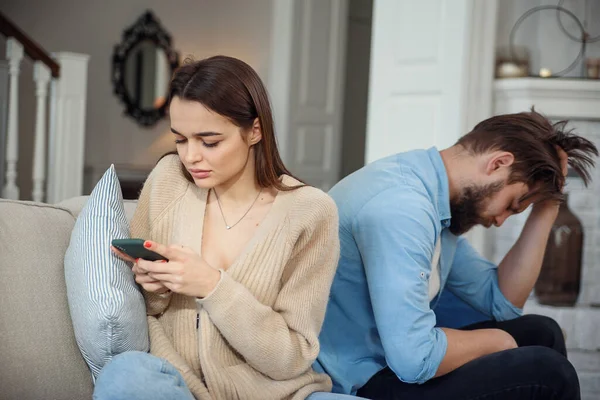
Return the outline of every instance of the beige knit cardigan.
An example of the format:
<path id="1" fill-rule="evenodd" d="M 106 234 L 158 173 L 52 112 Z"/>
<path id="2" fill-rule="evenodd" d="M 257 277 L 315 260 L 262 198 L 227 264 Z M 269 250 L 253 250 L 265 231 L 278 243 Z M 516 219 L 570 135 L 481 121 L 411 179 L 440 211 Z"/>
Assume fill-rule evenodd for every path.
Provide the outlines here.
<path id="1" fill-rule="evenodd" d="M 305 399 L 311 392 L 331 390 L 331 381 L 327 375 L 315 373 L 311 367 L 319 352 L 318 336 L 323 321 L 330 289 L 339 255 L 338 219 L 336 206 L 330 197 L 318 189 L 309 186 L 278 193 L 269 212 L 246 247 L 223 275 L 215 290 L 204 300 L 177 294 L 162 296 L 145 292 L 150 335 L 151 353 L 167 360 L 181 372 L 187 385 L 197 399 Z M 165 244 L 187 245 L 201 255 L 203 222 L 208 192 L 187 181 L 181 173 L 179 157 L 172 155 L 162 159 L 150 174 L 143 188 L 131 225 L 131 235 Z M 283 177 L 283 184 L 291 186 L 300 183 L 287 175 Z"/>

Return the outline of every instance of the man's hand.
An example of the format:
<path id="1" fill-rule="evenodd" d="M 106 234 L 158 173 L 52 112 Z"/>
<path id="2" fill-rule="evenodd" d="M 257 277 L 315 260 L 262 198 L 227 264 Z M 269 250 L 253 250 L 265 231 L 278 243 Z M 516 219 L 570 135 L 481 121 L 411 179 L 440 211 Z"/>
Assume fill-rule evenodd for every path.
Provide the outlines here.
<path id="1" fill-rule="evenodd" d="M 561 147 L 557 146 L 556 147 L 561 162 L 561 166 L 563 175 L 566 178 L 568 171 L 568 155 Z"/>
<path id="2" fill-rule="evenodd" d="M 542 217 L 545 218 L 553 218 L 553 220 L 556 218 L 560 204 L 559 202 L 552 200 L 547 200 L 537 203 L 535 203 L 532 208 L 532 215 L 536 218 Z M 563 175 L 566 181 L 568 170 L 568 155 L 563 149 L 556 145 L 557 152 L 560 159 L 561 167 Z M 561 192 L 564 188 L 564 183 L 561 190 Z"/>
<path id="3" fill-rule="evenodd" d="M 202 298 L 211 293 L 218 283 L 220 279 L 220 271 L 210 266 L 196 253 L 191 249 L 183 246 L 173 245 L 167 246 L 151 241 L 144 242 L 145 247 L 163 256 L 169 260 L 168 262 L 153 262 L 141 259 L 137 260 L 137 265 L 139 270 L 146 273 L 152 279 L 158 281 L 168 289 L 174 292 L 189 296 Z"/>

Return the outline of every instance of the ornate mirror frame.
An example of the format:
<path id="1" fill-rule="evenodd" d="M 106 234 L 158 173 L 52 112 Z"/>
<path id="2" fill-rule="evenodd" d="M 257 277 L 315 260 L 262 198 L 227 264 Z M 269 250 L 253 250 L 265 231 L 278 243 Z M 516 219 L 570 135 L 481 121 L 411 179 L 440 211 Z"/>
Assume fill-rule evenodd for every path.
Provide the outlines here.
<path id="1" fill-rule="evenodd" d="M 165 51 L 166 58 L 170 68 L 170 75 L 179 65 L 179 55 L 171 46 L 171 37 L 162 27 L 151 11 L 147 11 L 130 27 L 124 31 L 121 43 L 115 45 L 112 60 L 112 81 L 115 93 L 125 105 L 125 109 L 124 113 L 137 121 L 140 125 L 148 127 L 153 125 L 166 115 L 166 102 L 158 108 L 152 109 L 143 109 L 134 104 L 126 89 L 125 80 L 125 64 L 129 53 L 138 43 L 148 40 L 152 42 L 157 46 Z M 167 88 L 165 88 L 165 98 L 167 95 Z"/>

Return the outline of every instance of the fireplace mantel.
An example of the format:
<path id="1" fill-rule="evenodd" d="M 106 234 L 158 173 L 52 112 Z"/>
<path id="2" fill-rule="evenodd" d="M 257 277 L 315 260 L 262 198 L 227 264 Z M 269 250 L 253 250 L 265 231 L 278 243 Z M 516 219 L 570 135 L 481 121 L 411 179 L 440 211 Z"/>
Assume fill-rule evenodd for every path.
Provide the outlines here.
<path id="1" fill-rule="evenodd" d="M 494 83 L 494 114 L 500 114 L 513 113 L 525 111 L 535 106 L 536 110 L 553 119 L 600 120 L 600 80 L 545 78 L 511 78 L 509 79 L 497 79 Z"/>

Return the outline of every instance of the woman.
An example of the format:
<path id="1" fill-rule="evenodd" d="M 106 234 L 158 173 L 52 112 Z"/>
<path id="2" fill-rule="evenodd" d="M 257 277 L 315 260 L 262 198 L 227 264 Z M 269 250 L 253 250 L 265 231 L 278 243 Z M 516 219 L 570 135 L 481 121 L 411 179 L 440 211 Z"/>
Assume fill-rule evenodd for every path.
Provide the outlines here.
<path id="1" fill-rule="evenodd" d="M 276 145 L 271 112 L 266 91 L 256 72 L 241 60 L 218 56 L 181 66 L 174 74 L 169 91 L 171 129 L 178 152 L 162 158 L 145 182 L 131 226 L 131 236 L 148 239 L 144 246 L 168 258 L 169 262 L 154 262 L 138 259 L 133 268 L 136 280 L 143 288 L 147 306 L 152 354 L 133 352 L 119 355 L 104 368 L 98 378 L 94 396 L 98 399 L 194 399 L 297 399 L 338 398 L 335 394 L 317 393 L 331 390 L 330 378 L 310 369 L 319 351 L 318 336 L 323 320 L 330 287 L 339 256 L 338 219 L 335 204 L 326 194 L 293 178 L 281 161 Z M 128 257 L 113 249 L 122 259 Z"/>

